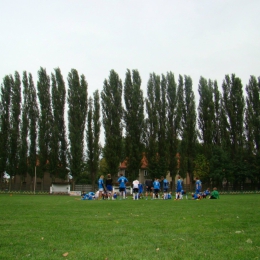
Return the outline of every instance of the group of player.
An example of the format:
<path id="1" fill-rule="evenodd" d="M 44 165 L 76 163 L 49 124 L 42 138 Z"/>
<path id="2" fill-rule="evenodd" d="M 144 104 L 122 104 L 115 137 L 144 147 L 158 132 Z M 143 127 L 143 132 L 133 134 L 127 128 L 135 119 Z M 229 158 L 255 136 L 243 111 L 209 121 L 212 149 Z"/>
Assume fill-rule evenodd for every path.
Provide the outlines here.
<path id="1" fill-rule="evenodd" d="M 172 199 L 172 194 L 169 190 L 170 183 L 167 179 L 162 176 L 161 179 L 156 178 L 153 180 L 146 180 L 144 185 L 146 189 L 145 192 L 145 196 L 143 193 L 143 185 L 137 180 L 132 181 L 132 196 L 133 200 L 138 200 L 142 198 L 148 199 L 148 195 L 152 199 Z M 95 193 L 92 192 L 87 194 L 83 193 L 82 195 L 82 199 L 97 199 L 99 200 L 104 199 L 113 200 L 117 199 L 118 194 L 120 199 L 126 199 L 126 184 L 130 181 L 121 173 L 117 181 L 119 185 L 119 194 L 113 190 L 113 181 L 111 175 L 112 174 L 108 174 L 106 180 L 104 180 L 104 175 L 101 175 L 98 181 L 98 191 Z M 202 192 L 202 182 L 196 177 L 195 191 L 192 195 L 192 199 L 196 200 L 206 198 L 216 199 L 220 197 L 215 187 L 211 195 L 209 188 Z M 188 199 L 186 192 L 183 188 L 182 181 L 180 176 L 177 178 L 176 187 L 175 200 L 179 200 L 183 199 L 183 196 L 186 195 L 186 199 Z"/>
<path id="2" fill-rule="evenodd" d="M 210 199 L 219 199 L 219 194 L 216 187 L 214 187 L 212 193 L 208 187 L 204 192 L 200 191 L 202 190 L 202 182 L 198 179 L 200 178 L 196 178 L 195 189 L 195 193 L 192 193 L 192 199 L 195 200 L 199 200 L 204 199 L 208 197 Z"/>

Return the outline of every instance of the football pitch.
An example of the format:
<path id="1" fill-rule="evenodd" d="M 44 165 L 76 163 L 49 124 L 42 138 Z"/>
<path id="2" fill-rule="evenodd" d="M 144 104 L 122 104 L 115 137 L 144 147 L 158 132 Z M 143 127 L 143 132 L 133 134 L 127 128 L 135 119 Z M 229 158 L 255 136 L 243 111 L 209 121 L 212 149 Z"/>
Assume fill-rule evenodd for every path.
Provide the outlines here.
<path id="1" fill-rule="evenodd" d="M 219 200 L 213 200 L 205 199 L 198 201 L 184 199 L 179 201 L 172 200 L 143 200 L 133 201 L 131 197 L 125 200 L 105 201 L 83 201 L 78 197 L 47 195 L 18 195 L 0 194 L 1 205 L 0 216 L 0 259 L 43 259 L 66 259 L 70 260 L 87 259 L 104 259 L 111 260 L 132 259 L 141 260 L 164 259 L 199 259 L 229 260 L 234 259 L 246 260 L 251 259 L 260 259 L 260 195 L 222 195 Z"/>

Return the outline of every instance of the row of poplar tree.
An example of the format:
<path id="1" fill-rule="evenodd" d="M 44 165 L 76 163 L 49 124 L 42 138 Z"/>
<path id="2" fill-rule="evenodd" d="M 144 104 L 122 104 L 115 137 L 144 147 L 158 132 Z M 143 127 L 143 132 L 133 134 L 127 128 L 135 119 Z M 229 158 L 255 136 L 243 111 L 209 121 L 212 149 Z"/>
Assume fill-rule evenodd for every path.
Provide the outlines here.
<path id="1" fill-rule="evenodd" d="M 54 181 L 56 177 L 66 179 L 69 172 L 77 182 L 84 171 L 94 185 L 99 174 L 110 173 L 116 177 L 120 162 L 127 160 L 127 176 L 131 181 L 138 176 L 142 157 L 145 153 L 148 163 L 148 171 L 151 178 L 165 175 L 169 171 L 173 177 L 178 174 L 184 177 L 188 174 L 192 180 L 197 175 L 202 181 L 217 184 L 224 182 L 231 183 L 236 186 L 244 183 L 248 180 L 257 185 L 259 184 L 260 168 L 260 79 L 252 76 L 244 89 L 239 78 L 234 75 L 226 75 L 222 83 L 222 91 L 219 90 L 218 83 L 201 77 L 198 84 L 199 103 L 196 107 L 192 81 L 191 77 L 179 75 L 177 82 L 172 72 L 162 75 L 151 74 L 147 83 L 147 91 L 145 99 L 141 86 L 141 78 L 138 70 L 126 70 L 124 84 L 115 70 L 111 70 L 108 78 L 104 80 L 102 92 L 97 90 L 89 97 L 87 79 L 73 68 L 68 74 L 66 85 L 59 67 L 49 76 L 44 68 L 39 68 L 36 87 L 31 73 L 23 72 L 22 79 L 18 72 L 4 77 L 1 86 L 0 117 L 0 173 L 8 172 L 12 176 L 17 174 L 25 177 L 27 173 L 33 177 L 36 164 L 37 166 L 37 176 L 42 178 L 45 171 L 49 171 Z M 103 148 L 100 144 L 100 136 L 101 126 L 103 126 L 105 139 Z"/>

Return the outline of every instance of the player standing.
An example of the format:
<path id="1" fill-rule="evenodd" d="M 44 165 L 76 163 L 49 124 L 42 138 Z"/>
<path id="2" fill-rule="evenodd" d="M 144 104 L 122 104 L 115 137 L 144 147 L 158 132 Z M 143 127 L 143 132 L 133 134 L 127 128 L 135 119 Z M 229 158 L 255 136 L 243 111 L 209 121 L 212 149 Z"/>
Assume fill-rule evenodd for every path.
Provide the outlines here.
<path id="1" fill-rule="evenodd" d="M 139 181 L 138 180 L 134 180 L 133 183 L 133 200 L 138 200 L 139 194 Z"/>
<path id="2" fill-rule="evenodd" d="M 176 183 L 176 199 L 182 199 L 182 181 L 180 176 L 179 175 Z"/>
<path id="3" fill-rule="evenodd" d="M 195 193 L 198 194 L 201 192 L 202 184 L 202 182 L 198 179 L 200 178 L 196 177 L 195 189 Z"/>
<path id="4" fill-rule="evenodd" d="M 163 189 L 164 195 L 163 199 L 168 199 L 168 195 L 169 185 L 169 181 L 162 176 L 161 178 L 163 186 Z"/>
<path id="5" fill-rule="evenodd" d="M 146 191 L 145 195 L 146 197 L 146 201 L 148 197 L 148 192 L 150 194 L 150 198 L 152 196 L 153 182 L 151 179 L 147 179 L 145 182 Z"/>
<path id="6" fill-rule="evenodd" d="M 98 185 L 99 195 L 99 200 L 101 200 L 102 195 L 104 191 L 104 182 L 103 181 L 104 177 L 105 176 L 101 175 L 98 181 Z"/>
<path id="7" fill-rule="evenodd" d="M 159 194 L 160 188 L 160 183 L 158 179 L 156 177 L 153 183 L 153 199 L 158 198 L 159 200 L 160 196 Z"/>
<path id="8" fill-rule="evenodd" d="M 125 177 L 124 177 L 122 173 L 120 173 L 120 176 L 118 180 L 117 181 L 119 184 L 119 192 L 121 197 L 120 199 L 122 199 L 122 198 L 125 199 L 126 189 L 126 184 L 128 181 L 129 180 Z"/>

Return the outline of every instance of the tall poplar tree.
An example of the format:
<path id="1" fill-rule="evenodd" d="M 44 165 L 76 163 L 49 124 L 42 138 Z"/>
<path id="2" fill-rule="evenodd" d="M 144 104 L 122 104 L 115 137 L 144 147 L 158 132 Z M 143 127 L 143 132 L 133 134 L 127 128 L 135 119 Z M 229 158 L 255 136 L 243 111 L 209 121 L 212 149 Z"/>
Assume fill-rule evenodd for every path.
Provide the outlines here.
<path id="1" fill-rule="evenodd" d="M 37 173 L 37 176 L 43 178 L 44 172 L 49 170 L 49 165 L 51 145 L 52 128 L 53 124 L 53 118 L 51 102 L 50 87 L 50 78 L 47 74 L 46 70 L 41 67 L 38 73 L 38 80 L 37 84 L 38 94 L 37 92 L 40 105 L 39 129 L 39 138 L 38 142 L 39 146 L 39 159 L 40 167 Z"/>
<path id="2" fill-rule="evenodd" d="M 159 131 L 160 124 L 159 119 L 160 94 L 160 77 L 154 73 L 150 75 L 147 86 L 147 97 L 145 100 L 147 116 L 146 122 L 147 132 L 147 157 L 149 165 L 149 174 L 152 178 L 161 176 L 162 172 L 161 172 L 159 163 L 160 159 L 160 156 L 158 151 Z"/>
<path id="3" fill-rule="evenodd" d="M 127 169 L 132 180 L 138 177 L 140 167 L 140 163 L 142 158 L 142 133 L 144 125 L 144 106 L 143 93 L 141 89 L 141 78 L 137 69 L 131 72 L 128 68 L 126 75 L 124 85 L 124 96 L 125 108 L 124 112 L 125 134 L 125 138 L 126 142 L 125 147 L 125 154 L 127 158 Z"/>
<path id="4" fill-rule="evenodd" d="M 10 133 L 9 135 L 10 127 L 10 116 L 11 88 L 11 81 L 10 76 L 6 75 L 3 80 L 3 84 L 1 86 L 1 107 L 0 105 L 1 113 L 1 120 L 0 124 L 1 130 L 0 142 L 1 146 L 0 153 L 0 168 L 1 176 L 3 176 L 4 171 L 8 170 L 7 169 L 8 155 L 10 150 L 8 141 L 9 139 Z"/>
<path id="5" fill-rule="evenodd" d="M 66 94 L 65 83 L 63 77 L 59 68 L 55 68 L 55 74 L 51 73 L 52 89 L 52 97 L 53 119 L 51 143 L 50 160 L 50 172 L 53 177 L 59 177 L 63 179 L 65 178 L 68 172 L 66 169 L 67 167 L 67 145 L 65 123 L 64 114 L 65 110 Z"/>
<path id="6" fill-rule="evenodd" d="M 166 76 L 162 74 L 161 78 L 160 87 L 160 92 L 159 109 L 158 113 L 159 119 L 158 140 L 158 148 L 159 160 L 160 174 L 164 176 L 166 175 L 167 171 L 169 168 L 169 157 L 168 159 L 169 151 L 169 145 L 167 142 L 166 132 L 167 130 L 167 119 L 166 121 L 167 113 L 167 105 L 168 107 L 166 95 L 167 89 L 167 81 Z"/>
<path id="7" fill-rule="evenodd" d="M 216 145 L 220 146 L 221 144 L 220 125 L 221 106 L 221 99 L 222 97 L 220 91 L 219 92 L 217 81 L 214 81 L 213 86 L 213 95 L 214 111 L 213 130 L 213 144 Z"/>
<path id="8" fill-rule="evenodd" d="M 185 99 L 184 92 L 184 83 L 183 76 L 179 75 L 178 81 L 177 92 L 177 103 L 176 118 L 175 123 L 179 126 L 179 130 L 178 137 L 180 141 L 177 149 L 178 149 L 180 155 L 179 168 L 177 173 L 184 178 L 186 177 L 187 169 L 187 159 L 186 152 L 185 154 L 187 144 L 182 139 L 184 129 L 185 125 L 184 115 L 185 111 L 185 106 L 184 97 Z"/>
<path id="9" fill-rule="evenodd" d="M 242 84 L 240 79 L 235 76 L 235 74 L 232 74 L 231 77 L 228 75 L 226 75 L 222 85 L 223 91 L 223 104 L 226 115 L 228 120 L 230 136 L 231 148 L 231 152 L 232 158 L 239 157 L 241 154 L 243 146 L 243 136 L 244 130 L 243 132 L 244 115 L 245 103 L 243 93 L 243 89 Z"/>
<path id="10" fill-rule="evenodd" d="M 38 132 L 37 130 L 38 126 L 39 114 L 39 110 L 37 100 L 36 89 L 34 83 L 33 78 L 31 73 L 29 73 L 28 78 L 28 83 L 29 81 L 28 88 L 28 114 L 29 126 L 28 124 L 29 130 L 29 146 L 28 167 L 28 172 L 31 177 L 33 177 L 35 173 L 35 168 L 37 165 L 37 140 Z"/>
<path id="11" fill-rule="evenodd" d="M 249 169 L 247 177 L 251 179 L 253 183 L 258 183 L 259 185 L 260 179 L 259 173 L 260 169 L 260 78 L 257 79 L 253 76 L 251 76 L 248 84 L 246 87 L 247 96 L 246 99 L 245 122 L 246 147 L 246 159 L 245 161 L 248 165 Z"/>
<path id="12" fill-rule="evenodd" d="M 212 153 L 212 146 L 214 130 L 214 112 L 213 91 L 213 84 L 211 80 L 207 81 L 205 78 L 201 77 L 199 83 L 199 89 L 198 89 L 200 97 L 198 109 L 198 122 L 199 136 L 203 143 L 202 142 L 204 156 L 209 159 L 211 157 Z"/>
<path id="13" fill-rule="evenodd" d="M 21 140 L 19 154 L 19 174 L 21 177 L 21 183 L 23 182 L 26 176 L 28 169 L 28 142 L 29 120 L 28 116 L 29 112 L 28 99 L 29 101 L 29 85 L 27 73 L 24 70 L 23 75 L 23 80 L 22 78 L 23 87 L 23 102 L 22 107 L 21 128 Z"/>
<path id="14" fill-rule="evenodd" d="M 181 152 L 182 170 L 185 170 L 181 173 L 185 176 L 187 172 L 192 180 L 193 178 L 193 172 L 194 164 L 193 162 L 195 158 L 196 147 L 197 141 L 196 116 L 195 97 L 192 88 L 192 79 L 188 76 L 184 76 L 184 92 L 179 94 L 184 97 L 183 102 L 181 99 L 179 104 L 182 109 L 182 114 L 181 123 L 182 127 L 181 138 Z M 179 84 L 182 85 L 182 81 L 180 80 Z"/>
<path id="15" fill-rule="evenodd" d="M 86 136 L 87 146 L 88 146 L 87 153 L 87 161 L 88 169 L 91 175 L 92 184 L 92 188 L 94 191 L 96 181 L 99 163 L 99 158 L 101 151 L 101 146 L 99 142 L 100 136 L 100 130 L 101 126 L 100 117 L 100 102 L 99 93 L 97 89 L 93 94 L 93 99 L 91 96 L 89 99 L 89 105 L 87 123 L 88 124 Z"/>
<path id="16" fill-rule="evenodd" d="M 14 80 L 12 76 L 10 76 L 11 84 L 11 101 L 10 122 L 10 129 L 9 148 L 10 146 L 9 155 L 9 164 L 8 171 L 11 176 L 15 176 L 17 174 L 19 155 L 20 133 L 20 125 L 21 103 L 21 83 L 20 76 L 18 72 L 15 72 L 14 78 Z"/>
<path id="17" fill-rule="evenodd" d="M 209 176 L 211 179 L 212 184 L 217 186 L 222 184 L 223 180 L 230 181 L 230 177 L 232 172 L 232 165 L 227 148 L 230 146 L 229 134 L 227 118 L 226 119 L 225 111 L 223 107 L 223 101 L 222 96 L 218 88 L 217 81 L 214 81 L 213 88 L 214 117 L 213 122 L 213 138 L 212 142 L 213 146 L 212 153 L 210 160 L 210 172 Z"/>
<path id="18" fill-rule="evenodd" d="M 103 89 L 101 93 L 101 99 L 103 119 L 103 123 L 105 138 L 105 145 L 103 151 L 106 161 L 108 168 L 108 172 L 113 176 L 117 176 L 119 164 L 121 160 L 126 158 L 122 158 L 122 119 L 123 115 L 122 98 L 122 82 L 117 73 L 113 69 L 110 72 L 109 78 L 104 80 Z"/>
<path id="19" fill-rule="evenodd" d="M 168 106 L 167 107 L 167 139 L 166 139 L 169 147 L 168 150 L 169 170 L 171 174 L 171 176 L 175 176 L 177 172 L 177 159 L 176 157 L 178 145 L 178 137 L 180 130 L 180 121 L 177 108 L 178 108 L 177 103 L 177 84 L 176 84 L 174 75 L 172 72 L 168 72 L 166 76 L 166 94 Z"/>
<path id="20" fill-rule="evenodd" d="M 246 86 L 247 98 L 246 96 L 245 125 L 245 129 L 247 141 L 248 152 L 255 154 L 260 152 L 260 77 L 258 80 L 253 76 L 251 76 L 248 85 Z"/>
<path id="21" fill-rule="evenodd" d="M 68 99 L 67 97 L 68 105 L 68 121 L 69 139 L 70 143 L 69 145 L 70 149 L 69 158 L 69 163 L 70 171 L 75 181 L 82 171 L 83 167 L 83 163 L 84 157 L 83 158 L 84 142 L 84 136 L 86 121 L 88 106 L 88 85 L 84 75 L 79 76 L 77 70 L 72 69 L 68 76 Z"/>
<path id="22" fill-rule="evenodd" d="M 223 108 L 226 115 L 228 126 L 230 142 L 230 156 L 234 164 L 234 175 L 235 185 L 243 183 L 245 180 L 246 175 L 243 162 L 244 150 L 244 115 L 245 103 L 243 94 L 243 90 L 241 80 L 234 75 L 236 74 L 232 74 L 231 77 L 228 75 L 226 75 L 222 85 L 223 91 Z"/>

